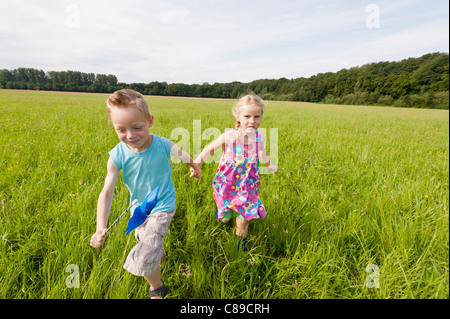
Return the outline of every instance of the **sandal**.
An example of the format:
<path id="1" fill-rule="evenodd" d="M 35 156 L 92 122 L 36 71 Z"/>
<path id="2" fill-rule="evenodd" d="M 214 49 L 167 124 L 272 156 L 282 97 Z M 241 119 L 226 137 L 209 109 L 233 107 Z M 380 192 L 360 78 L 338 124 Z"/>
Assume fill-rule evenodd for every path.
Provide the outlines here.
<path id="1" fill-rule="evenodd" d="M 246 251 L 245 247 L 247 243 L 251 243 L 255 248 L 255 244 L 247 237 L 240 237 L 242 236 L 235 235 L 235 239 L 239 240 L 238 241 L 238 249 L 241 248 L 244 252 Z"/>
<path id="2" fill-rule="evenodd" d="M 161 297 L 161 299 L 165 299 L 165 298 L 167 294 L 167 289 L 164 284 L 163 280 L 161 278 L 162 285 L 158 288 L 153 290 L 149 290 L 149 295 L 150 299 L 153 297 Z"/>

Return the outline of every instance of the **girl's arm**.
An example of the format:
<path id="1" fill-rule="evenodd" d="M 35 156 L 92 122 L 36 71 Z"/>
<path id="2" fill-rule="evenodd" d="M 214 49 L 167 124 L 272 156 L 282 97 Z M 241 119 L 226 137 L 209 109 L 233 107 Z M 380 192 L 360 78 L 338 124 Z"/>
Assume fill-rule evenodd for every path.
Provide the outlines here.
<path id="1" fill-rule="evenodd" d="M 274 173 L 277 173 L 278 171 L 278 167 L 272 164 L 263 143 L 260 143 L 258 152 L 259 156 L 264 163 L 268 166 L 268 168 L 274 171 Z"/>
<path id="2" fill-rule="evenodd" d="M 107 222 L 111 207 L 113 198 L 114 190 L 119 173 L 119 171 L 110 157 L 107 164 L 107 174 L 105 180 L 104 186 L 100 194 L 98 199 L 97 210 L 97 224 L 96 233 L 92 236 L 90 244 L 93 248 L 98 248 L 102 245 L 106 238 L 108 234 L 105 234 L 107 227 Z"/>
<path id="3" fill-rule="evenodd" d="M 198 164 L 194 162 L 190 155 L 181 150 L 174 142 L 170 141 L 171 153 L 171 155 L 176 157 L 182 161 L 190 166 L 190 169 L 191 173 L 190 177 L 195 177 L 198 179 L 202 178 L 201 177 L 201 171 Z"/>
<path id="4" fill-rule="evenodd" d="M 199 165 L 203 163 L 206 159 L 213 155 L 216 150 L 223 147 L 225 144 L 225 137 L 226 132 L 222 134 L 215 140 L 203 149 L 202 151 L 197 157 L 194 162 L 199 164 Z"/>

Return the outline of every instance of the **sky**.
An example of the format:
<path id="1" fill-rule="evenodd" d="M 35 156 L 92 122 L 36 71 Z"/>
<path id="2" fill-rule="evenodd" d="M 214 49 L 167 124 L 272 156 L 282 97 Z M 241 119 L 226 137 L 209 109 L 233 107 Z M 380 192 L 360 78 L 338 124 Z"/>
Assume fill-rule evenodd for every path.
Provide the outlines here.
<path id="1" fill-rule="evenodd" d="M 131 83 L 135 82 L 204 83 L 250 82 L 259 79 L 269 79 L 309 77 L 319 73 L 332 72 L 379 61 L 397 61 L 434 52 L 449 52 L 449 5 L 447 0 L 303 0 L 126 0 L 0 0 L 0 69 L 33 68 L 49 71 L 71 70 L 91 73 L 116 75 L 120 82 Z"/>

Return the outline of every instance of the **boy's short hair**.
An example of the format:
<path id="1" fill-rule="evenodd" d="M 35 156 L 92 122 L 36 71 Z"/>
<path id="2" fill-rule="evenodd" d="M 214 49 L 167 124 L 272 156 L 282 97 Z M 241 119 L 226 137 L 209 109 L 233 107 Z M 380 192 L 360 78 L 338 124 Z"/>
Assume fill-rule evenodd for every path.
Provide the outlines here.
<path id="1" fill-rule="evenodd" d="M 148 104 L 143 95 L 140 93 L 131 89 L 122 89 L 114 92 L 107 100 L 107 106 L 108 114 L 110 114 L 111 108 L 115 107 L 118 108 L 136 107 L 140 110 L 148 121 L 151 117 L 151 113 L 150 115 Z"/>

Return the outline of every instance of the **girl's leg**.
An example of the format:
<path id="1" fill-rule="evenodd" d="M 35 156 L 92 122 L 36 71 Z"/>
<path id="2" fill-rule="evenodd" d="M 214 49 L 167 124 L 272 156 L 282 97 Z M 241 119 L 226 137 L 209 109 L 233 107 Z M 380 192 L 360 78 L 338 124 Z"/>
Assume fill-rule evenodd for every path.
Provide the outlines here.
<path id="1" fill-rule="evenodd" d="M 248 250 L 246 246 L 249 246 L 246 244 L 250 243 L 254 246 L 255 246 L 253 242 L 247 237 L 248 235 L 248 230 L 249 220 L 245 220 L 240 218 L 241 217 L 236 217 L 236 226 L 237 224 L 235 238 L 238 242 L 238 248 L 243 250 L 241 251 L 246 251 Z"/>
<path id="2" fill-rule="evenodd" d="M 228 211 L 222 218 L 220 221 L 224 223 L 228 223 L 232 218 L 233 214 L 232 211 Z"/>
<path id="3" fill-rule="evenodd" d="M 236 217 L 236 235 L 242 237 L 247 237 L 248 233 L 248 229 L 249 221 L 247 220 L 242 219 L 238 217 Z"/>

